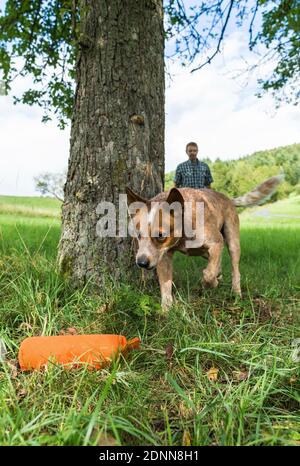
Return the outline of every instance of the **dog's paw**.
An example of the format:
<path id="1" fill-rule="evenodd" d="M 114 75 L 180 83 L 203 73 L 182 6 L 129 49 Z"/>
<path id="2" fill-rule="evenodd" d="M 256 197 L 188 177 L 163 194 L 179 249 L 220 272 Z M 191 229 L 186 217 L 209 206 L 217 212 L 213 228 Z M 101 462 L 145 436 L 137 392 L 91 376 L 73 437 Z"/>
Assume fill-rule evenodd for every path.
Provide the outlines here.
<path id="1" fill-rule="evenodd" d="M 203 280 L 202 283 L 204 288 L 207 289 L 212 288 L 216 288 L 218 285 L 218 280 L 216 279 L 213 280 L 208 282 L 208 281 Z"/>
<path id="2" fill-rule="evenodd" d="M 238 298 L 242 298 L 242 296 L 241 289 L 239 288 L 232 288 L 231 290 L 234 295 Z"/>
<path id="3" fill-rule="evenodd" d="M 207 288 L 216 288 L 218 285 L 218 278 L 214 276 L 212 276 L 205 268 L 203 271 L 203 278 L 202 282 L 204 287 Z"/>
<path id="4" fill-rule="evenodd" d="M 171 307 L 173 303 L 173 299 L 172 296 L 163 296 L 162 299 L 161 306 L 163 313 L 167 313 L 170 308 Z"/>

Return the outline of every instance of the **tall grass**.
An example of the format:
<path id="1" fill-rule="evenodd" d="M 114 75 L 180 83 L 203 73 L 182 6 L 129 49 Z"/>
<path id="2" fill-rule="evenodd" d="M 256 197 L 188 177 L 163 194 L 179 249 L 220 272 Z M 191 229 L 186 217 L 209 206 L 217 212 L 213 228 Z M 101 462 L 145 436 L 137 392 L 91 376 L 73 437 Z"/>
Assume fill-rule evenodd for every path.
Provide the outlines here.
<path id="1" fill-rule="evenodd" d="M 87 287 L 75 290 L 59 274 L 56 267 L 56 257 L 60 228 L 58 222 L 32 217 L 18 222 L 8 221 L 4 214 L 0 230 L 0 335 L 8 348 L 7 361 L 0 364 L 0 445 L 188 445 L 297 445 L 300 441 L 300 415 L 299 404 L 300 374 L 299 365 L 292 357 L 294 339 L 300 337 L 299 317 L 300 289 L 299 228 L 241 228 L 242 254 L 241 267 L 243 299 L 237 299 L 230 293 L 230 262 L 226 251 L 223 260 L 224 280 L 217 290 L 203 290 L 201 286 L 201 270 L 205 263 L 201 258 L 188 258 L 178 254 L 175 258 L 175 304 L 165 318 L 161 313 L 158 287 L 143 288 L 142 281 L 117 283 L 107 275 L 105 289 L 98 293 Z M 92 371 L 85 369 L 67 370 L 55 365 L 42 372 L 22 373 L 16 363 L 19 344 L 25 337 L 33 335 L 54 335 L 69 327 L 75 327 L 79 333 L 120 333 L 128 337 L 141 336 L 143 349 L 131 353 L 106 370 Z M 218 369 L 213 379 L 208 375 L 211 368 Z"/>

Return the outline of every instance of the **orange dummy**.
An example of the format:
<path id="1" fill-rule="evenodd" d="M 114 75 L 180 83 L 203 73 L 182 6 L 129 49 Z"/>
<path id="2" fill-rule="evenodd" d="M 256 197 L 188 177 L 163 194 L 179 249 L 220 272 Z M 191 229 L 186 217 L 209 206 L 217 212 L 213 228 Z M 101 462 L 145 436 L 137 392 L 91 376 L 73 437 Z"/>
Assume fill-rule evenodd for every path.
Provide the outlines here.
<path id="1" fill-rule="evenodd" d="M 121 335 L 105 334 L 91 334 L 87 335 L 78 335 L 46 336 L 28 337 L 21 343 L 18 357 L 21 370 L 28 370 L 39 369 L 47 366 L 49 360 L 55 364 L 61 364 L 70 367 L 76 367 L 85 364 L 92 368 L 99 369 L 106 366 L 116 357 L 121 353 L 125 355 L 129 350 L 140 347 L 140 339 L 137 338 L 127 341 L 125 337 Z"/>

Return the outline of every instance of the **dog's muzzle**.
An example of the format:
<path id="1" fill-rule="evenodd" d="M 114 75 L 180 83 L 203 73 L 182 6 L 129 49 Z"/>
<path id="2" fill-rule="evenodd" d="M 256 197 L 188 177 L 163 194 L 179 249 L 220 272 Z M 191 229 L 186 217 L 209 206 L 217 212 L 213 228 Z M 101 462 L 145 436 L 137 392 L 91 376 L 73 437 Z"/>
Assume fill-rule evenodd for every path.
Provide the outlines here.
<path id="1" fill-rule="evenodd" d="M 150 262 L 147 256 L 143 255 L 139 257 L 138 257 L 136 261 L 137 265 L 142 268 L 149 269 L 153 268 L 151 267 L 150 266 Z"/>

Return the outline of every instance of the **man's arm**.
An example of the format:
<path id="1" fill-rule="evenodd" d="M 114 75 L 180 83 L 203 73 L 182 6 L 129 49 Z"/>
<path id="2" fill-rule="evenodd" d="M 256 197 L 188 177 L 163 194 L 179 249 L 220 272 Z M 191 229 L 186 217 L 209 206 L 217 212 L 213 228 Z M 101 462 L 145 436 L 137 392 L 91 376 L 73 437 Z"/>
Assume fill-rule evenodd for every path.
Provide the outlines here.
<path id="1" fill-rule="evenodd" d="M 205 187 L 209 189 L 213 189 L 211 187 L 211 183 L 213 183 L 213 181 L 214 181 L 210 171 L 210 169 L 207 164 L 207 167 L 205 179 Z"/>
<path id="2" fill-rule="evenodd" d="M 177 166 L 175 174 L 175 177 L 173 181 L 174 181 L 174 187 L 180 188 L 182 183 L 182 176 L 181 171 L 179 166 Z"/>

